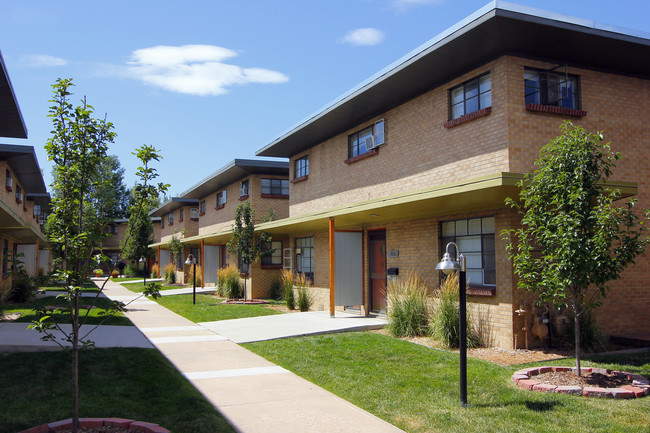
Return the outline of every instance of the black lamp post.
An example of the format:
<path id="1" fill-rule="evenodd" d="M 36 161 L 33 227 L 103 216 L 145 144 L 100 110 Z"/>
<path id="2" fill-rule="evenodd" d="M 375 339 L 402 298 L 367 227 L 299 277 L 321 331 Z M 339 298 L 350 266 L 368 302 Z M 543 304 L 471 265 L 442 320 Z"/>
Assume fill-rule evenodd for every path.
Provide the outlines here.
<path id="1" fill-rule="evenodd" d="M 457 271 L 459 272 L 459 324 L 460 328 L 459 332 L 460 346 L 460 399 L 462 407 L 467 407 L 467 347 L 466 324 L 466 270 L 465 257 L 459 253 L 458 245 L 453 242 L 449 242 L 446 247 L 446 251 L 441 262 L 437 264 L 436 269 L 442 271 L 445 275 L 449 275 Z M 457 256 L 455 261 L 451 259 L 449 253 L 450 245 L 454 245 Z"/>
<path id="2" fill-rule="evenodd" d="M 193 303 L 195 306 L 196 300 L 196 259 L 194 258 L 192 254 L 189 254 L 185 262 L 185 264 L 189 266 L 190 264 L 193 265 Z"/>

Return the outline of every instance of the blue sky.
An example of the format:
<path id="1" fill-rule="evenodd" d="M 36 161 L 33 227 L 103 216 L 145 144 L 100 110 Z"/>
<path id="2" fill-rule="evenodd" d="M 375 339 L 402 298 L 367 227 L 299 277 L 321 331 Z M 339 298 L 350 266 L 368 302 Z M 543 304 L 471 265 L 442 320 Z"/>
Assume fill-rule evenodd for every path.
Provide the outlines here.
<path id="1" fill-rule="evenodd" d="M 235 158 L 253 158 L 256 151 L 356 85 L 487 4 L 487 0 L 339 0 L 317 1 L 295 0 L 198 0 L 175 1 L 123 0 L 103 1 L 1 0 L 3 18 L 0 27 L 0 46 L 28 131 L 28 140 L 0 139 L 3 143 L 33 145 L 49 185 L 51 168 L 43 148 L 52 127 L 47 117 L 52 84 L 58 77 L 73 78 L 76 85 L 72 99 L 75 106 L 84 95 L 95 108 L 97 118 L 106 114 L 118 135 L 109 153 L 119 156 L 129 186 L 133 184 L 137 162 L 130 152 L 142 144 L 154 145 L 165 157 L 157 166 L 162 180 L 171 184 L 170 194 L 179 194 Z M 650 1 L 642 0 L 599 1 L 520 0 L 514 3 L 649 33 Z"/>

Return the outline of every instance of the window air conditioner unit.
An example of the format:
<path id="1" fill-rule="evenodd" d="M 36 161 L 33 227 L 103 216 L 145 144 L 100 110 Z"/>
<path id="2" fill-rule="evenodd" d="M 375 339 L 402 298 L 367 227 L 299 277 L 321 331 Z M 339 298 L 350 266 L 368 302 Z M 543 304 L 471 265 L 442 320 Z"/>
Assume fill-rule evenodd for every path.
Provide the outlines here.
<path id="1" fill-rule="evenodd" d="M 13 178 L 11 177 L 6 177 L 6 187 L 7 191 L 12 191 L 13 183 Z"/>
<path id="2" fill-rule="evenodd" d="M 245 196 L 249 194 L 248 191 L 248 189 L 244 187 L 241 187 L 240 190 L 240 197 L 243 196 Z"/>
<path id="3" fill-rule="evenodd" d="M 365 139 L 365 145 L 367 150 L 371 150 L 376 148 L 377 147 L 376 142 L 374 134 L 373 136 L 370 136 Z"/>

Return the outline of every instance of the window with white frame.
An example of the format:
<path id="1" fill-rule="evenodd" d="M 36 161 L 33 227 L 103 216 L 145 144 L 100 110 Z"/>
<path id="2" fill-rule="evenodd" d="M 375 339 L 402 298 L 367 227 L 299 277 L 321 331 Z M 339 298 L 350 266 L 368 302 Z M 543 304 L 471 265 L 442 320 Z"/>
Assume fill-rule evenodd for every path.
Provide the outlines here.
<path id="1" fill-rule="evenodd" d="M 348 136 L 348 157 L 350 158 L 361 155 L 368 152 L 378 146 L 385 143 L 385 129 L 384 120 L 382 119 L 370 126 Z"/>
<path id="2" fill-rule="evenodd" d="M 260 263 L 264 266 L 282 266 L 282 261 L 283 245 L 282 241 L 272 241 L 269 243 L 265 243 L 263 246 L 264 251 L 273 250 L 270 254 L 263 256 Z"/>
<path id="3" fill-rule="evenodd" d="M 217 194 L 217 199 L 216 203 L 217 207 L 221 207 L 225 205 L 226 204 L 227 198 L 226 190 L 223 190 Z"/>
<path id="4" fill-rule="evenodd" d="M 295 238 L 295 270 L 299 273 L 304 273 L 307 278 L 313 281 L 314 275 L 314 258 L 313 237 Z"/>
<path id="5" fill-rule="evenodd" d="M 248 196 L 250 191 L 249 188 L 249 184 L 250 186 L 249 180 L 244 180 L 246 181 L 242 181 L 240 185 L 240 197 L 244 197 Z"/>
<path id="6" fill-rule="evenodd" d="M 170 226 L 174 224 L 174 214 L 172 213 L 171 212 L 168 216 L 168 222 Z"/>
<path id="7" fill-rule="evenodd" d="M 183 222 L 184 220 L 184 209 L 180 209 L 179 214 L 179 222 Z"/>
<path id="8" fill-rule="evenodd" d="M 466 273 L 468 286 L 473 287 L 494 286 L 496 282 L 495 239 L 495 217 L 485 217 L 441 222 L 441 255 L 445 253 L 446 245 L 450 242 L 455 242 L 458 246 L 460 253 L 464 255 L 467 269 Z M 450 251 L 451 256 L 456 258 L 456 251 L 452 244 Z"/>
<path id="9" fill-rule="evenodd" d="M 490 73 L 486 73 L 465 82 L 455 87 L 450 90 L 450 116 L 451 120 L 456 119 L 462 116 L 479 110 L 484 108 L 491 107 L 491 80 Z"/>
<path id="10" fill-rule="evenodd" d="M 298 178 L 310 175 L 309 174 L 309 163 L 308 154 L 302 157 L 295 160 L 294 167 L 294 178 Z"/>
<path id="11" fill-rule="evenodd" d="M 565 71 L 555 70 L 542 70 L 530 68 L 525 68 L 524 73 L 525 104 L 537 104 L 570 109 L 579 109 L 579 100 L 578 77 L 575 75 L 569 74 Z"/>
<path id="12" fill-rule="evenodd" d="M 199 219 L 199 209 L 197 208 L 190 208 L 190 217 L 192 220 L 196 220 Z"/>
<path id="13" fill-rule="evenodd" d="M 261 181 L 261 187 L 262 195 L 276 195 L 289 196 L 289 181 L 281 179 L 267 179 L 263 178 Z"/>

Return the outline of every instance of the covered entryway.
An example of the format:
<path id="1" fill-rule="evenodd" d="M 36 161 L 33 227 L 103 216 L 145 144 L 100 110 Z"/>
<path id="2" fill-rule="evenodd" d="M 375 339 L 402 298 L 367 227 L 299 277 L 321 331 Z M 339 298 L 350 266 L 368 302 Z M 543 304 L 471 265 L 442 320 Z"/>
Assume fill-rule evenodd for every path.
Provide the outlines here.
<path id="1" fill-rule="evenodd" d="M 369 250 L 369 265 L 370 287 L 370 312 L 386 313 L 386 298 L 386 234 L 385 230 L 377 230 L 368 232 L 369 242 L 368 248 Z"/>
<path id="2" fill-rule="evenodd" d="M 171 251 L 167 250 L 160 250 L 159 255 L 159 262 L 160 272 L 162 276 L 164 274 L 164 270 L 171 262 Z"/>

